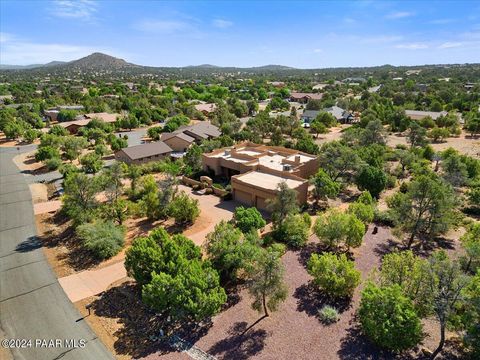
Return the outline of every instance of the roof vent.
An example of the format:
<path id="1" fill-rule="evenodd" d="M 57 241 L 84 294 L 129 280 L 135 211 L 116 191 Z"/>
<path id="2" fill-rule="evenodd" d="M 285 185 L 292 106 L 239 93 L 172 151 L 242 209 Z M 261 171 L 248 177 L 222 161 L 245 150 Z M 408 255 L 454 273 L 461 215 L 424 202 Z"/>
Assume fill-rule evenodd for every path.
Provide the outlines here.
<path id="1" fill-rule="evenodd" d="M 292 166 L 289 164 L 284 164 L 283 167 L 283 171 L 290 171 L 292 170 Z"/>

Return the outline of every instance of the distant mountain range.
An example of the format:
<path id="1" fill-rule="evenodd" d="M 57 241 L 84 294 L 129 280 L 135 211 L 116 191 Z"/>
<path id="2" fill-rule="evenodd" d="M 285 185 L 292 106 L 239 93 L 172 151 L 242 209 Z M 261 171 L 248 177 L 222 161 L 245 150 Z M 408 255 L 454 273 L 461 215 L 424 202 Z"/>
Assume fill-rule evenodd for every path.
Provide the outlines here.
<path id="1" fill-rule="evenodd" d="M 125 60 L 101 53 L 96 52 L 80 59 L 68 62 L 57 61 L 53 61 L 46 64 L 18 65 L 0 65 L 0 70 L 24 70 L 55 67 L 56 68 L 80 70 L 116 70 L 134 68 L 145 68 L 151 69 L 156 67 L 138 65 L 126 62 Z M 252 69 L 272 71 L 285 70 L 290 70 L 295 68 L 279 65 L 265 65 L 267 66 L 253 67 Z M 201 65 L 194 65 L 183 67 L 190 69 L 209 69 L 236 68 L 234 67 L 222 67 L 210 64 L 203 64 Z"/>
<path id="2" fill-rule="evenodd" d="M 53 61 L 46 64 L 37 64 L 21 66 L 19 65 L 0 65 L 0 70 L 8 70 L 20 74 L 34 72 L 45 72 L 57 74 L 67 74 L 71 72 L 93 72 L 97 73 L 114 72 L 121 73 L 129 75 L 134 74 L 154 73 L 159 74 L 171 73 L 180 76 L 190 75 L 195 76 L 211 75 L 213 73 L 230 73 L 234 72 L 264 74 L 309 74 L 319 72 L 325 73 L 335 71 L 342 72 L 342 76 L 346 77 L 361 74 L 374 69 L 382 69 L 386 71 L 397 69 L 402 69 L 435 68 L 439 67 L 450 68 L 461 66 L 465 66 L 467 64 L 445 65 L 395 66 L 389 65 L 366 67 L 321 68 L 311 69 L 301 69 L 280 65 L 269 65 L 245 68 L 232 66 L 224 67 L 208 64 L 180 67 L 161 67 L 145 66 L 129 63 L 122 59 L 101 53 L 96 52 L 80 59 L 68 62 L 57 61 Z M 479 64 L 469 64 L 477 66 Z"/>

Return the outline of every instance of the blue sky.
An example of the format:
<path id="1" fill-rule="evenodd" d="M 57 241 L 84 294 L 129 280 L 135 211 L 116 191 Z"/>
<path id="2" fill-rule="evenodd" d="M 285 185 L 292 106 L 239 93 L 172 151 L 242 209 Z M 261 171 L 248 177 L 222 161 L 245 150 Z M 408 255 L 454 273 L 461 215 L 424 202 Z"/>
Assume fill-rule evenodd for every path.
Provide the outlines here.
<path id="1" fill-rule="evenodd" d="M 209 63 L 224 66 L 258 66 L 268 64 L 279 64 L 302 68 L 338 67 L 342 66 L 407 65 L 480 62 L 480 1 L 230 1 L 97 1 L 93 0 L 25 1 L 0 0 L 0 64 L 22 64 L 43 63 L 55 60 L 69 61 L 99 51 L 142 65 L 163 66 L 183 66 Z"/>

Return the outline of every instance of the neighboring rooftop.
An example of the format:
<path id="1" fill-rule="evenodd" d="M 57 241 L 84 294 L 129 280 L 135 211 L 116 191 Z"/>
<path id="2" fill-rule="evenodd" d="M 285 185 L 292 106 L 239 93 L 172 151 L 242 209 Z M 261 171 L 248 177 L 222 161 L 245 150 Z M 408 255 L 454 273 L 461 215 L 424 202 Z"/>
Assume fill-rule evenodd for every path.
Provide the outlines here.
<path id="1" fill-rule="evenodd" d="M 133 160 L 142 159 L 147 157 L 154 156 L 161 154 L 167 154 L 173 151 L 168 145 L 161 141 L 156 141 L 158 142 L 153 142 L 145 144 L 130 147 L 121 149 L 129 158 Z"/>
<path id="2" fill-rule="evenodd" d="M 405 110 L 405 115 L 413 119 L 421 119 L 426 117 L 430 117 L 434 120 L 442 116 L 445 116 L 449 113 L 445 111 L 438 112 L 428 111 L 409 110 Z"/>
<path id="3" fill-rule="evenodd" d="M 260 188 L 271 190 L 276 190 L 281 182 L 285 182 L 289 188 L 294 189 L 303 184 L 306 180 L 300 178 L 296 179 L 289 176 L 290 177 L 256 171 L 251 171 L 234 177 L 235 179 L 244 183 Z"/>

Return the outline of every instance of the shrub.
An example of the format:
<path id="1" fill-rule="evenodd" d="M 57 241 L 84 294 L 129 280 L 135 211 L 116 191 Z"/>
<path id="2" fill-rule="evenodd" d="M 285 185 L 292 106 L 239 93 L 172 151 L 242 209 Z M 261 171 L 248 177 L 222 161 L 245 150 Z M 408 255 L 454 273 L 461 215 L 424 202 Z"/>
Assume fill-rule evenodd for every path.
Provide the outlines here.
<path id="1" fill-rule="evenodd" d="M 45 162 L 47 169 L 51 171 L 56 170 L 59 168 L 62 163 L 61 159 L 57 157 L 52 157 L 54 158 L 47 159 Z"/>
<path id="2" fill-rule="evenodd" d="M 358 201 L 349 205 L 348 212 L 348 213 L 353 214 L 361 221 L 365 224 L 368 224 L 372 222 L 374 218 L 374 208 L 372 205 L 368 205 Z"/>
<path id="3" fill-rule="evenodd" d="M 44 147 L 39 147 L 37 152 L 35 155 L 35 160 L 38 161 L 44 161 L 53 158 L 60 158 L 60 153 L 58 149 L 54 147 L 50 146 L 42 146 Z"/>
<path id="4" fill-rule="evenodd" d="M 327 294 L 334 297 L 351 297 L 355 289 L 358 285 L 360 281 L 360 272 L 355 269 L 353 261 L 347 259 L 346 254 L 341 254 L 340 256 L 330 253 L 325 253 L 321 255 L 313 254 L 308 262 L 308 273 L 314 277 L 314 283 L 322 289 Z"/>
<path id="5" fill-rule="evenodd" d="M 301 247 L 306 243 L 308 239 L 311 221 L 309 215 L 306 219 L 303 215 L 297 214 L 294 215 L 290 214 L 285 219 L 282 224 L 275 229 L 274 236 L 277 241 L 283 242 L 295 248 Z"/>
<path id="6" fill-rule="evenodd" d="M 193 223 L 200 214 L 200 210 L 198 204 L 198 200 L 190 198 L 185 192 L 181 192 L 180 194 L 176 195 L 170 204 L 168 211 L 169 215 L 173 217 L 177 223 Z"/>
<path id="7" fill-rule="evenodd" d="M 363 331 L 374 343 L 386 349 L 394 351 L 402 351 L 413 347 L 419 343 L 422 337 L 422 326 L 419 318 L 414 309 L 412 301 L 403 295 L 400 286 L 396 285 L 385 287 L 378 287 L 370 283 L 363 291 L 359 311 L 359 316 Z"/>
<path id="8" fill-rule="evenodd" d="M 356 183 L 360 190 L 368 190 L 373 197 L 378 198 L 380 193 L 384 190 L 387 184 L 387 177 L 385 173 L 381 168 L 374 166 L 367 166 L 362 168 L 356 179 Z"/>
<path id="9" fill-rule="evenodd" d="M 86 248 L 94 253 L 97 258 L 104 259 L 109 258 L 117 254 L 122 248 L 124 244 L 125 228 L 121 226 L 117 226 L 111 222 L 104 222 L 98 221 L 94 223 L 89 223 L 78 226 L 76 231 L 78 236 L 82 240 L 85 247 Z"/>
<path id="10" fill-rule="evenodd" d="M 390 212 L 391 211 L 381 211 L 377 209 L 374 212 L 374 222 L 383 225 L 387 226 L 392 227 L 395 225 L 395 220 Z"/>
<path id="11" fill-rule="evenodd" d="M 321 321 L 325 324 L 331 324 L 337 322 L 339 319 L 338 311 L 333 307 L 328 305 L 324 305 L 319 311 L 319 316 Z"/>
<path id="12" fill-rule="evenodd" d="M 80 163 L 82 166 L 83 171 L 86 173 L 92 173 L 94 174 L 101 170 L 103 166 L 103 162 L 100 157 L 100 156 L 95 153 L 90 153 L 85 155 L 80 158 Z"/>
<path id="13" fill-rule="evenodd" d="M 257 230 L 265 226 L 267 222 L 263 218 L 259 211 L 255 207 L 245 208 L 241 206 L 235 209 L 234 218 L 235 225 L 244 233 L 247 233 L 253 230 Z"/>

